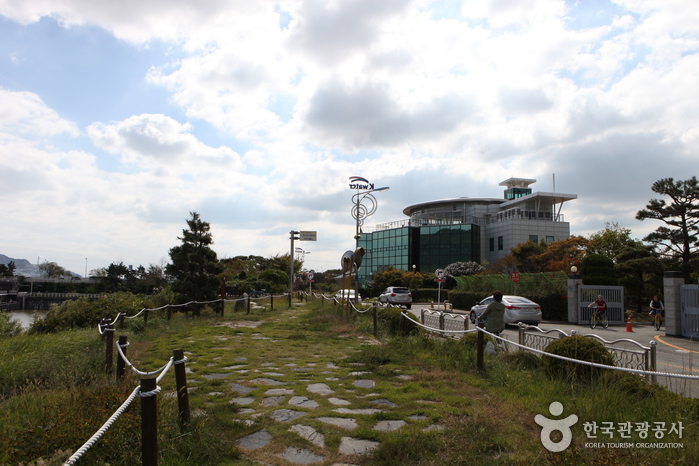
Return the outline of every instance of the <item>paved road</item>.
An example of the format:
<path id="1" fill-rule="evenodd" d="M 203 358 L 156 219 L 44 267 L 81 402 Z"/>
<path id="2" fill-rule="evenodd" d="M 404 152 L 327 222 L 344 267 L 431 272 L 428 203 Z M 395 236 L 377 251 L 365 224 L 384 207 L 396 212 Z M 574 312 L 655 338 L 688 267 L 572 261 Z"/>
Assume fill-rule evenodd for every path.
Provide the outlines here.
<path id="1" fill-rule="evenodd" d="M 544 322 L 538 326 L 543 330 L 558 329 L 570 334 L 572 330 L 581 335 L 593 334 L 610 341 L 621 339 L 629 339 L 648 347 L 651 341 L 656 341 L 657 369 L 660 372 L 687 374 L 699 376 L 699 342 L 687 338 L 670 336 L 666 336 L 664 326 L 657 332 L 650 323 L 642 322 L 632 323 L 632 332 L 627 332 L 626 324 L 619 326 L 611 326 L 606 329 L 598 327 L 593 330 L 589 326 L 555 322 Z M 659 377 L 658 382 L 676 392 L 695 398 L 699 397 L 699 380 L 692 380 L 664 377 Z M 504 332 L 510 341 L 518 342 L 518 329 L 514 326 L 508 326 Z M 411 310 L 419 318 L 421 308 L 428 308 L 428 305 L 414 304 Z"/>

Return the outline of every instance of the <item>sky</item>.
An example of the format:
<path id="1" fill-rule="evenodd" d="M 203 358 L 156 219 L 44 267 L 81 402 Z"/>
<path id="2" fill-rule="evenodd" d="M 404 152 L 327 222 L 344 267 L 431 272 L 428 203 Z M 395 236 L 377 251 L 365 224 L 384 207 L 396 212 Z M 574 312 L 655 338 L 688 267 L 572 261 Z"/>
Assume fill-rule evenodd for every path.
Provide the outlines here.
<path id="1" fill-rule="evenodd" d="M 290 252 L 289 231 L 317 231 L 317 241 L 295 242 L 306 251 L 304 268 L 320 271 L 339 268 L 343 252 L 355 248 L 350 177 L 359 176 L 389 191 L 376 193 L 377 211 L 365 221 L 366 227 L 404 219 L 403 208 L 414 203 L 454 197 L 503 197 L 502 181 L 511 177 L 534 178 L 533 191 L 577 194 L 561 210 L 574 235 L 589 235 L 614 222 L 640 239 L 661 225 L 657 220 L 636 221 L 635 214 L 657 196 L 650 187 L 661 178 L 688 179 L 699 172 L 699 9 L 687 0 L 530 0 L 293 0 L 145 0 L 0 0 L 0 254 L 32 261 L 52 261 L 78 274 L 119 262 L 134 266 L 166 263 L 192 211 L 209 224 L 219 259 L 251 254 L 269 257 Z"/>

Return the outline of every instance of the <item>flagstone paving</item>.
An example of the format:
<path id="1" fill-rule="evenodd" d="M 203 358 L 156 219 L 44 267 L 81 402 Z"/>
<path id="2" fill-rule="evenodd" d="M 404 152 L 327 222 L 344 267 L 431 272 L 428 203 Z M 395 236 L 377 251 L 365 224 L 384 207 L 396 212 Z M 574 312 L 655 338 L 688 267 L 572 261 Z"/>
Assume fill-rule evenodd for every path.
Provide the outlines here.
<path id="1" fill-rule="evenodd" d="M 213 338 L 218 342 L 228 342 L 232 346 L 215 348 L 223 354 L 242 344 L 260 348 L 260 361 L 249 358 L 214 358 L 225 361 L 219 368 L 215 362 L 198 368 L 196 355 L 189 355 L 187 364 L 188 384 L 218 383 L 215 391 L 208 391 L 206 396 L 230 396 L 229 403 L 236 407 L 236 421 L 248 426 L 250 433 L 238 439 L 237 444 L 243 455 L 256 464 L 289 465 L 323 464 L 344 465 L 359 464 L 379 446 L 380 442 L 353 433 L 368 429 L 377 433 L 375 438 L 381 439 L 383 435 L 398 435 L 410 425 L 427 432 L 441 430 L 442 426 L 431 422 L 425 410 L 428 400 L 413 400 L 407 409 L 388 398 L 384 384 L 377 383 L 371 372 L 362 367 L 344 368 L 339 363 L 344 356 L 309 354 L 305 356 L 318 362 L 296 360 L 292 355 L 271 353 L 265 350 L 274 348 L 274 341 L 280 339 L 279 318 L 265 322 L 230 322 L 220 324 L 222 330 L 255 328 L 255 332 L 218 335 Z M 391 388 L 410 383 L 411 377 L 405 374 L 399 374 L 389 380 Z M 363 344 L 378 344 L 369 338 L 355 338 L 358 348 Z M 196 416 L 207 416 L 205 408 L 197 411 Z M 297 438 L 290 437 L 288 431 L 296 434 Z"/>

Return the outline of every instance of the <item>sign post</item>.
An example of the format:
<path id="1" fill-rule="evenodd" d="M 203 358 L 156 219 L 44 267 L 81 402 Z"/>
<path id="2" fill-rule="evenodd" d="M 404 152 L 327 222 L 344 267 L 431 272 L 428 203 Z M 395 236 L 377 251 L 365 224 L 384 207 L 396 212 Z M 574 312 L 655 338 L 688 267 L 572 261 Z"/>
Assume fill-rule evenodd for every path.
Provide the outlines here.
<path id="1" fill-rule="evenodd" d="M 447 280 L 444 277 L 444 270 L 442 269 L 437 269 L 435 272 L 436 279 L 435 280 L 438 284 L 438 306 L 440 302 L 441 304 L 441 284 Z"/>
<path id="2" fill-rule="evenodd" d="M 519 272 L 515 270 L 516 271 L 511 272 L 510 277 L 511 280 L 514 284 L 514 294 L 517 295 L 517 284 L 520 280 L 520 274 Z"/>

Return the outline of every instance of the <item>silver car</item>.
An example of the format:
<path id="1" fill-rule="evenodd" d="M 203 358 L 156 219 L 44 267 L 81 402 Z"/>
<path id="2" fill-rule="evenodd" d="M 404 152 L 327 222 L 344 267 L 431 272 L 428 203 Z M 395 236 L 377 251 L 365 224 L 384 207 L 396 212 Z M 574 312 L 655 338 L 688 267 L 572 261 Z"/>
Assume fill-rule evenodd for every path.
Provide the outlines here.
<path id="1" fill-rule="evenodd" d="M 388 287 L 380 294 L 379 298 L 379 302 L 399 306 L 401 305 L 406 307 L 406 309 L 411 309 L 412 301 L 412 295 L 409 289 L 405 287 Z"/>
<path id="2" fill-rule="evenodd" d="M 540 305 L 524 297 L 504 295 L 502 301 L 506 308 L 504 319 L 505 324 L 521 322 L 536 325 L 540 323 L 542 319 L 542 313 Z M 475 324 L 478 316 L 484 312 L 490 303 L 494 301 L 493 297 L 489 296 L 471 308 L 469 316 L 471 322 Z"/>

